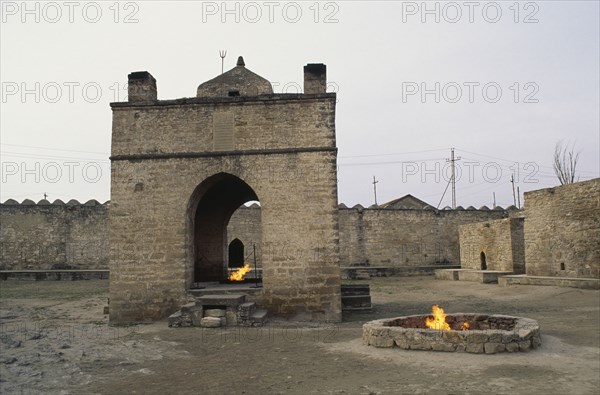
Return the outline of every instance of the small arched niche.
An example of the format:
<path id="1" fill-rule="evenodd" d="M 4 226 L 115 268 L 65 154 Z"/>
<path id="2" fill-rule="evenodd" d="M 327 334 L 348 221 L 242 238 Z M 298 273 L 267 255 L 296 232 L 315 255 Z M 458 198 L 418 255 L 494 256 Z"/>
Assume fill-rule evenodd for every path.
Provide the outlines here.
<path id="1" fill-rule="evenodd" d="M 480 260 L 481 270 L 487 270 L 487 260 L 485 252 L 482 251 L 480 254 Z"/>

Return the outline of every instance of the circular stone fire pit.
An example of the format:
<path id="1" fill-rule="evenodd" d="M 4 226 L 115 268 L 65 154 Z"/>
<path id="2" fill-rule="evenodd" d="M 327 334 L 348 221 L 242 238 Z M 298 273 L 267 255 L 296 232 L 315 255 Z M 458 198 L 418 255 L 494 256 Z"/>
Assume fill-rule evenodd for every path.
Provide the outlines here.
<path id="1" fill-rule="evenodd" d="M 379 347 L 399 347 L 403 349 L 494 354 L 500 352 L 512 352 L 525 351 L 539 347 L 541 343 L 538 323 L 534 320 L 526 318 L 501 315 L 457 314 L 446 315 L 446 321 L 450 326 L 452 330 L 442 330 L 430 329 L 425 326 L 425 320 L 429 315 L 419 315 L 384 319 L 371 321 L 363 325 L 363 344 Z M 460 329 L 466 321 L 471 328 L 467 330 Z"/>

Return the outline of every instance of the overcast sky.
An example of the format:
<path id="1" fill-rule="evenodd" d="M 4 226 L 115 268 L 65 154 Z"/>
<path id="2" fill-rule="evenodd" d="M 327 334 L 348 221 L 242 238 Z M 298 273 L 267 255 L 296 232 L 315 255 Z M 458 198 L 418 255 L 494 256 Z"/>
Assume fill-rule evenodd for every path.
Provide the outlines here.
<path id="1" fill-rule="evenodd" d="M 373 205 L 373 176 L 377 177 L 377 196 L 379 204 L 410 193 L 440 208 L 451 204 L 450 187 L 441 200 L 448 183 L 450 147 L 457 149 L 457 205 L 492 206 L 494 192 L 498 206 L 513 205 L 512 174 L 521 192 L 558 185 L 551 167 L 555 143 L 561 139 L 581 151 L 578 172 L 581 180 L 600 177 L 599 8 L 598 1 L 466 2 L 352 1 L 326 2 L 196 2 L 192 1 L 76 2 L 2 2 L 1 59 L 2 102 L 1 109 L 2 186 L 0 200 L 47 199 L 109 200 L 110 196 L 110 165 L 111 117 L 110 102 L 126 100 L 127 73 L 147 69 L 157 80 L 159 100 L 195 96 L 197 85 L 221 73 L 219 50 L 227 50 L 225 69 L 234 68 L 238 55 L 243 55 L 248 68 L 272 82 L 275 92 L 295 92 L 302 87 L 302 67 L 307 63 L 326 63 L 330 91 L 339 92 L 336 119 L 339 172 L 339 201 L 348 204 Z"/>

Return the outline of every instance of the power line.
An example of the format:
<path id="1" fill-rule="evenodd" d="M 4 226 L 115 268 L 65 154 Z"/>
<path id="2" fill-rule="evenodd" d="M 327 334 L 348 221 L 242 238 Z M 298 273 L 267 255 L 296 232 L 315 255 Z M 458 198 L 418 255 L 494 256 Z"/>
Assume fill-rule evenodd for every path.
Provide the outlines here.
<path id="1" fill-rule="evenodd" d="M 395 153 L 391 153 L 369 154 L 362 155 L 342 156 L 338 156 L 338 158 L 351 158 L 372 157 L 390 156 L 403 155 L 407 155 L 421 153 L 437 152 L 441 151 L 445 151 L 447 149 L 442 149 L 425 150 L 417 151 L 405 152 Z"/>
<path id="2" fill-rule="evenodd" d="M 0 144 L 0 146 L 17 147 L 37 149 L 52 151 L 70 152 L 109 156 L 111 153 L 105 152 L 91 151 L 68 149 L 17 144 Z M 382 157 L 389 156 L 408 155 L 433 152 L 445 151 L 447 149 L 434 149 L 430 150 L 425 150 L 390 153 L 386 153 L 359 155 L 338 156 L 338 159 L 357 158 Z M 34 153 L 14 152 L 5 151 L 2 153 L 21 155 L 29 155 L 35 158 L 61 158 L 82 160 L 86 160 L 91 158 L 86 158 L 44 155 L 38 155 Z M 343 163 L 339 166 L 360 166 L 383 165 L 406 163 L 408 161 L 385 161 L 381 162 Z M 528 162 L 509 159 L 472 152 L 458 148 L 456 151 L 468 153 L 481 157 L 495 159 L 505 162 L 526 164 Z M 544 168 L 551 169 L 551 171 L 536 171 L 536 176 L 543 175 L 549 177 L 556 177 L 551 166 L 540 165 L 534 162 L 540 168 Z M 599 172 L 586 170 L 578 170 L 579 174 L 585 177 L 597 177 Z M 439 158 L 434 159 L 411 159 L 410 162 L 429 162 L 443 159 Z M 463 159 L 476 160 L 480 160 L 475 158 L 469 158 L 462 155 Z M 508 167 L 500 166 L 504 169 L 513 170 Z"/>
<path id="3" fill-rule="evenodd" d="M 554 174 L 553 172 L 553 168 L 552 166 L 540 165 L 536 162 L 526 161 L 528 162 L 522 161 L 518 161 L 511 159 L 501 158 L 493 156 L 482 154 L 477 153 L 460 149 L 458 149 L 459 151 L 467 153 L 486 158 L 489 158 L 498 160 L 506 162 L 523 164 L 530 163 L 534 163 L 539 167 L 550 169 L 552 170 L 552 174 Z M 593 171 L 578 170 L 579 173 L 589 173 L 598 174 L 597 172 Z"/>
<path id="4" fill-rule="evenodd" d="M 77 160 L 81 160 L 97 162 L 104 162 L 108 163 L 111 162 L 107 159 L 94 158 L 86 157 L 88 158 L 78 157 L 59 156 L 49 155 L 38 155 L 26 153 L 5 151 L 1 151 L 0 153 L 4 156 L 20 158 L 29 159 L 56 159 Z"/>
<path id="5" fill-rule="evenodd" d="M 427 159 L 422 159 L 402 160 L 396 161 L 374 162 L 359 162 L 341 163 L 337 166 L 363 166 L 382 165 L 386 165 L 399 164 L 419 162 L 432 162 L 439 161 L 437 162 L 444 160 L 441 158 L 431 158 Z"/>
<path id="6" fill-rule="evenodd" d="M 0 146 L 10 146 L 15 147 L 30 148 L 47 150 L 56 151 L 71 152 L 82 153 L 86 153 L 102 155 L 109 155 L 111 154 L 106 152 L 88 151 L 65 149 L 53 148 L 37 146 L 22 145 L 16 144 L 8 144 L 2 143 Z"/>

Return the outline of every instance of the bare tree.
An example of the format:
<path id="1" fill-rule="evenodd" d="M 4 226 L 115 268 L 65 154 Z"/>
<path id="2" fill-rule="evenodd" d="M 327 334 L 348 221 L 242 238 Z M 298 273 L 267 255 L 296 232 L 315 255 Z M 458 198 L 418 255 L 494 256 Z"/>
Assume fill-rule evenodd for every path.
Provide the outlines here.
<path id="1" fill-rule="evenodd" d="M 574 183 L 576 175 L 576 167 L 579 159 L 580 151 L 576 153 L 574 151 L 574 144 L 570 149 L 568 144 L 564 147 L 562 140 L 556 143 L 555 148 L 553 167 L 556 175 L 562 185 Z"/>

